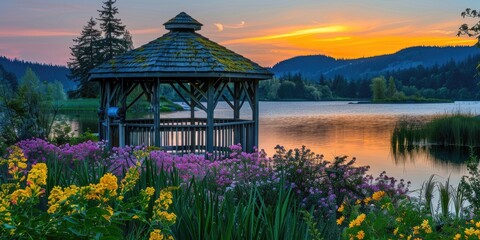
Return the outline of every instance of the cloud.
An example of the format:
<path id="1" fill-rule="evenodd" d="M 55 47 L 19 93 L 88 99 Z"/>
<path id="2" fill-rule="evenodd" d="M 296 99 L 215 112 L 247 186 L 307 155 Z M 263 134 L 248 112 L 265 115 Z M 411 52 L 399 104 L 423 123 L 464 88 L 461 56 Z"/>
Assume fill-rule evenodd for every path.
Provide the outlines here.
<path id="1" fill-rule="evenodd" d="M 0 37 L 49 37 L 70 36 L 76 36 L 79 34 L 75 32 L 64 31 L 58 30 L 50 30 L 44 29 L 46 30 L 30 29 L 0 29 Z"/>
<path id="2" fill-rule="evenodd" d="M 299 36 L 319 34 L 329 33 L 344 32 L 348 29 L 344 26 L 336 25 L 334 26 L 320 27 L 303 29 L 299 30 L 295 30 L 290 32 L 272 35 L 263 36 L 248 38 L 236 39 L 223 42 L 222 44 L 233 44 L 249 42 L 255 42 L 267 40 L 279 39 Z"/>
<path id="3" fill-rule="evenodd" d="M 217 28 L 219 32 L 221 32 L 225 29 L 224 28 L 223 24 L 219 23 L 214 23 L 214 24 Z"/>
<path id="4" fill-rule="evenodd" d="M 234 29 L 243 28 L 245 25 L 245 21 L 242 21 L 238 24 L 231 25 L 227 25 L 220 23 L 214 23 L 215 27 L 217 27 L 218 31 L 221 32 L 225 29 Z"/>
<path id="5" fill-rule="evenodd" d="M 139 35 L 146 34 L 159 33 L 163 30 L 160 28 L 148 28 L 146 29 L 136 29 L 129 31 L 133 34 Z"/>
<path id="6" fill-rule="evenodd" d="M 342 41 L 351 39 L 353 37 L 334 37 L 336 38 L 320 39 L 317 41 L 324 42 L 329 42 Z"/>

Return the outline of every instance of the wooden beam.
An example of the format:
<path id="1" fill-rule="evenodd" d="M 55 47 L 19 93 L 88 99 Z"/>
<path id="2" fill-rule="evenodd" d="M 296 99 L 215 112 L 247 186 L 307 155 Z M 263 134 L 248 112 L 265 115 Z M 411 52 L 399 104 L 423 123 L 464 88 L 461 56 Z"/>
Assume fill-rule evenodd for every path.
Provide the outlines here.
<path id="1" fill-rule="evenodd" d="M 215 109 L 219 101 L 220 97 L 224 96 L 223 95 L 223 92 L 227 84 L 229 83 L 225 82 L 218 85 L 219 88 L 216 87 L 214 90 L 215 91 L 214 95 L 215 93 L 214 102 L 214 107 Z"/>
<path id="2" fill-rule="evenodd" d="M 201 99 L 197 99 L 194 94 L 191 94 L 189 90 L 182 84 L 184 83 L 178 83 L 178 87 L 179 86 L 190 96 L 191 100 L 195 101 L 195 104 L 200 108 L 206 112 L 207 112 L 207 107 L 206 107 L 201 103 Z M 180 94 L 179 90 L 174 88 L 174 90 L 178 93 L 176 94 Z"/>
<path id="3" fill-rule="evenodd" d="M 133 101 L 129 104 L 128 105 L 126 108 L 127 111 L 135 102 L 137 102 L 145 92 L 142 91 Z"/>
<path id="4" fill-rule="evenodd" d="M 181 99 L 187 104 L 190 105 L 189 101 L 188 101 L 174 85 L 174 83 L 169 83 L 170 85 Z"/>
<path id="5" fill-rule="evenodd" d="M 224 95 L 222 95 L 222 97 L 229 106 L 233 109 L 234 109 L 234 104 L 232 104 L 230 100 Z"/>

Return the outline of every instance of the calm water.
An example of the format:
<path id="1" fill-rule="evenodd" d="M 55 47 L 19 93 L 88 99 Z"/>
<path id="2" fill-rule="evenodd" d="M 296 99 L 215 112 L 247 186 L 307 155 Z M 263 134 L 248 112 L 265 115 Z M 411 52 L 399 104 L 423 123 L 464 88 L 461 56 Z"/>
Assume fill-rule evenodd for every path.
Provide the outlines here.
<path id="1" fill-rule="evenodd" d="M 260 145 L 270 156 L 274 154 L 274 148 L 277 144 L 290 148 L 300 148 L 303 144 L 316 153 L 322 154 L 329 159 L 342 155 L 357 158 L 357 165 L 371 165 L 371 172 L 376 175 L 385 170 L 388 175 L 412 181 L 415 189 L 419 187 L 431 174 L 437 174 L 437 180 L 444 181 L 451 175 L 453 184 L 458 183 L 460 176 L 466 173 L 466 167 L 462 162 L 466 156 L 465 152 L 453 152 L 438 148 L 433 154 L 429 151 L 419 149 L 402 156 L 394 157 L 391 150 L 390 139 L 392 131 L 397 121 L 403 118 L 425 121 L 439 114 L 458 112 L 480 114 L 480 102 L 460 102 L 445 104 L 348 104 L 348 102 L 260 102 Z M 97 124 L 95 115 L 89 116 L 65 116 L 72 121 L 74 130 L 83 131 L 88 128 L 96 132 Z M 231 117 L 233 114 L 226 104 L 220 102 L 215 113 L 215 117 Z M 161 115 L 163 117 L 186 117 L 189 112 L 178 112 Z M 248 108 L 242 110 L 242 117 L 251 117 L 251 112 Z M 197 116 L 206 116 L 201 111 L 197 111 Z"/>

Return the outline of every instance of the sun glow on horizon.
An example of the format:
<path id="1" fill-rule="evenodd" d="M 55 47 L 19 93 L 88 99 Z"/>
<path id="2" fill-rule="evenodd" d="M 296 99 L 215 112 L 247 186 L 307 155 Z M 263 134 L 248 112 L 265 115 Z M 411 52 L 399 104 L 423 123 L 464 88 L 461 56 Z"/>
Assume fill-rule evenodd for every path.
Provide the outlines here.
<path id="1" fill-rule="evenodd" d="M 377 56 L 388 54 L 392 54 L 405 48 L 416 46 L 472 46 L 477 42 L 476 39 L 470 39 L 457 37 L 454 31 L 449 31 L 442 29 L 435 29 L 427 31 L 416 30 L 409 26 L 391 26 L 391 23 L 385 23 L 358 22 L 354 23 L 345 23 L 323 27 L 309 27 L 302 26 L 294 28 L 287 28 L 272 29 L 270 34 L 262 34 L 261 31 L 252 33 L 253 36 L 223 41 L 219 43 L 241 53 L 262 65 L 271 67 L 276 63 L 289 58 L 302 55 L 316 55 L 320 54 L 329 56 L 338 59 L 348 59 Z"/>

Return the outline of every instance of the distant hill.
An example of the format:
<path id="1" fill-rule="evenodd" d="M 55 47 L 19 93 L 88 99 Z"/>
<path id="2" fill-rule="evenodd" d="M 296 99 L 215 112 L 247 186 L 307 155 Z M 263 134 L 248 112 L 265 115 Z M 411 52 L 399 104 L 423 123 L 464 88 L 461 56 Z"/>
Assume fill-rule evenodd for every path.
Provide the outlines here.
<path id="1" fill-rule="evenodd" d="M 39 77 L 41 81 L 54 82 L 52 81 L 58 80 L 63 84 L 65 91 L 71 90 L 76 88 L 76 83 L 72 81 L 67 77 L 70 72 L 68 68 L 64 66 L 50 65 L 19 60 L 15 59 L 12 60 L 2 56 L 0 56 L 0 65 L 2 65 L 6 71 L 14 74 L 20 80 L 24 74 L 27 67 L 30 67 Z"/>
<path id="2" fill-rule="evenodd" d="M 435 65 L 441 65 L 453 60 L 456 62 L 462 61 L 469 57 L 480 55 L 480 49 L 475 47 L 411 47 L 399 51 L 393 54 L 384 55 L 372 57 L 355 59 L 336 59 L 322 55 L 300 56 L 285 60 L 273 66 L 271 70 L 275 75 L 280 76 L 287 73 L 300 73 L 308 79 L 314 80 L 318 80 L 322 74 L 328 78 L 340 75 L 350 79 L 355 79 L 378 76 L 387 71 L 394 71 L 416 67 L 421 65 L 425 67 L 429 67 Z"/>

